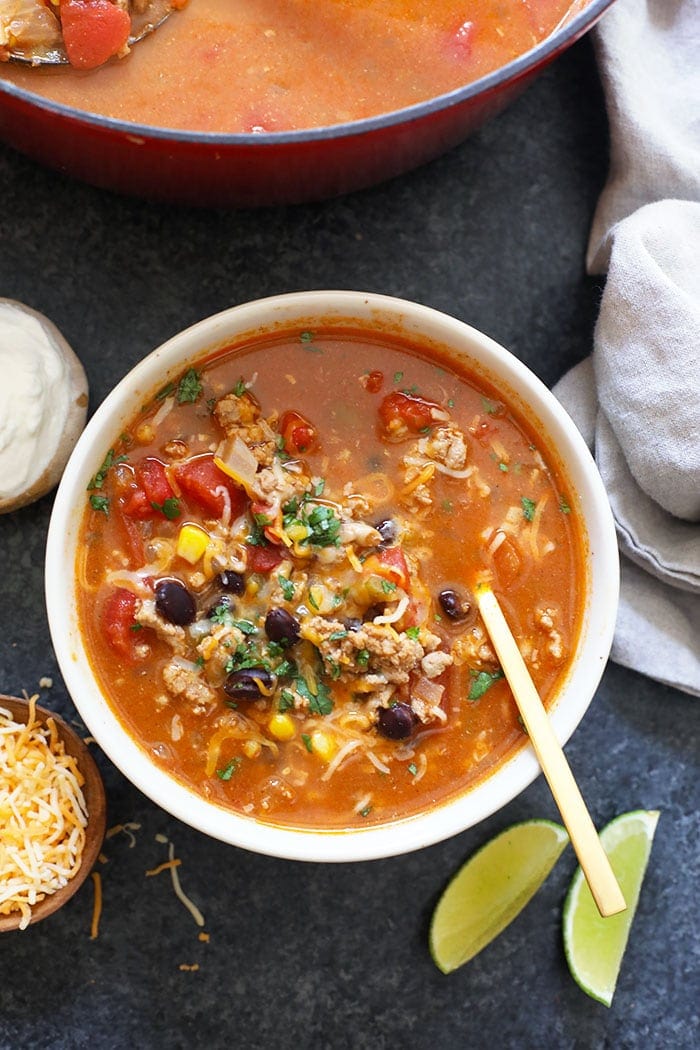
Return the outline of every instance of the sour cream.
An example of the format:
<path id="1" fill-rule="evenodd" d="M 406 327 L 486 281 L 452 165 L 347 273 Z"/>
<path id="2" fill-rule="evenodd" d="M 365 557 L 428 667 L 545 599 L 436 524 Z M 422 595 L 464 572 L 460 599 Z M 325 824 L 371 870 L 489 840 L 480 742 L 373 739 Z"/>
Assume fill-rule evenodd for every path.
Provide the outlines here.
<path id="1" fill-rule="evenodd" d="M 32 489 L 53 464 L 62 443 L 71 429 L 69 418 L 74 412 L 76 394 L 72 371 L 72 352 L 52 324 L 43 324 L 37 315 L 12 302 L 0 301 L 0 502 L 16 500 Z"/>

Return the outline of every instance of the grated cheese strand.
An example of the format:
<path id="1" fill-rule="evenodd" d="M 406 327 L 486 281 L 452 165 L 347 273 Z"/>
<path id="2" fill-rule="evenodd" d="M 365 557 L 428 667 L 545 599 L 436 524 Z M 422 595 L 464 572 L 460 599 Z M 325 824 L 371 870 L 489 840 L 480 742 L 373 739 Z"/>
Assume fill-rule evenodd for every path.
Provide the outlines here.
<path id="1" fill-rule="evenodd" d="M 0 708 L 0 915 L 21 912 L 20 930 L 30 924 L 32 907 L 49 895 L 64 887 L 80 868 L 85 841 L 87 811 L 82 788 L 84 780 L 73 757 L 66 754 L 54 720 L 49 718 L 44 726 L 36 718 L 36 695 L 31 700 L 27 723 L 15 722 L 9 709 Z"/>
<path id="2" fill-rule="evenodd" d="M 99 926 L 102 909 L 102 882 L 100 874 L 94 871 L 90 873 L 94 884 L 93 912 L 91 925 L 90 940 L 96 940 L 99 934 Z"/>

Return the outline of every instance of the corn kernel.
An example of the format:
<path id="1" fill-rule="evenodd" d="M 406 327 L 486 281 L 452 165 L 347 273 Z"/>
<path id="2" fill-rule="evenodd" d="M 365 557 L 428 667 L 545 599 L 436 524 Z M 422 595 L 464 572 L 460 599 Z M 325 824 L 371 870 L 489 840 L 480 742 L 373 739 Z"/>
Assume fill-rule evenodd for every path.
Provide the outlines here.
<path id="1" fill-rule="evenodd" d="M 337 743 L 335 737 L 323 731 L 318 730 L 311 733 L 311 742 L 312 752 L 317 755 L 325 762 L 330 762 L 336 753 L 338 749 Z"/>
<path id="2" fill-rule="evenodd" d="M 209 536 L 207 532 L 195 524 L 187 524 L 182 526 L 178 538 L 176 551 L 177 555 L 191 564 L 195 564 L 203 555 L 209 544 Z"/>
<path id="3" fill-rule="evenodd" d="M 306 538 L 309 532 L 306 526 L 301 523 L 292 523 L 286 530 L 288 537 L 294 542 L 300 541 Z"/>
<path id="4" fill-rule="evenodd" d="M 277 739 L 283 741 L 291 740 L 296 735 L 296 729 L 294 721 L 290 715 L 286 713 L 275 713 L 268 722 L 268 730 Z"/>
<path id="5" fill-rule="evenodd" d="M 154 428 L 149 423 L 142 423 L 137 428 L 135 432 L 136 441 L 141 445 L 148 445 L 154 440 L 155 434 Z"/>

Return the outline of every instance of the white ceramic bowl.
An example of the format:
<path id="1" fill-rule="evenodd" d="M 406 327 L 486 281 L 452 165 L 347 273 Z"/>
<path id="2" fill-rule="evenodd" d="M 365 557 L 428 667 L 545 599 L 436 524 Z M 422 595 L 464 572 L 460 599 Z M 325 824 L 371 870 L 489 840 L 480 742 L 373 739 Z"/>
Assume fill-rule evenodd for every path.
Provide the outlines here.
<path id="1" fill-rule="evenodd" d="M 552 722 L 559 740 L 565 743 L 583 717 L 601 677 L 611 646 L 618 599 L 619 565 L 613 520 L 599 474 L 580 434 L 554 397 L 527 367 L 494 341 L 463 323 L 423 306 L 379 295 L 344 291 L 319 291 L 285 295 L 244 304 L 207 319 L 178 334 L 145 358 L 121 381 L 95 413 L 76 446 L 59 486 L 49 530 L 46 561 L 46 595 L 52 640 L 66 685 L 85 723 L 110 759 L 143 793 L 179 819 L 223 841 L 269 855 L 309 861 L 357 861 L 400 854 L 432 844 L 468 828 L 507 804 L 535 778 L 540 770 L 532 749 L 526 746 L 469 791 L 426 812 L 396 822 L 362 829 L 309 831 L 278 827 L 236 814 L 203 799 L 156 765 L 122 726 L 105 699 L 93 675 L 78 627 L 75 562 L 87 482 L 116 436 L 136 416 L 146 396 L 214 350 L 248 335 L 300 326 L 371 325 L 450 347 L 527 409 L 555 447 L 575 494 L 586 529 L 588 589 L 580 640 L 569 672 L 552 710 Z"/>

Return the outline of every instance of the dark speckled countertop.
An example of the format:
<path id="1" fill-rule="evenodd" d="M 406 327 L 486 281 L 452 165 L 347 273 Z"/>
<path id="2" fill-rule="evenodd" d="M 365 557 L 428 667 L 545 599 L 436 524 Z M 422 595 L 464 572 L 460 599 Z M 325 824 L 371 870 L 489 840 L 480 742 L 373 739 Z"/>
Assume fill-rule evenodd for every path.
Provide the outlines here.
<path id="1" fill-rule="evenodd" d="M 156 808 L 98 754 L 108 793 L 110 823 L 140 823 L 133 849 L 121 834 L 105 844 L 104 903 L 99 939 L 90 941 L 91 881 L 61 912 L 24 932 L 0 935 L 0 1048 L 307 1048 L 630 1048 L 699 1046 L 697 909 L 699 702 L 610 665 L 590 709 L 566 750 L 597 823 L 632 808 L 661 808 L 659 830 L 612 1009 L 588 1000 L 569 977 L 560 940 L 561 906 L 575 860 L 568 850 L 538 896 L 509 929 L 469 965 L 447 978 L 432 965 L 427 948 L 428 917 L 449 875 L 488 837 L 516 820 L 557 815 L 542 777 L 493 818 L 451 840 L 405 857 L 345 866 L 306 865 L 261 857 L 212 841 Z M 319 205 L 250 212 L 194 211 L 125 199 L 69 181 L 0 146 L 0 295 L 21 300 L 51 316 L 80 355 L 90 378 L 92 409 L 133 364 L 169 335 L 214 311 L 267 294 L 318 287 L 359 288 L 412 298 L 454 314 L 510 347 L 549 385 L 590 350 L 601 283 L 583 272 L 586 234 L 607 167 L 607 121 L 588 40 L 561 58 L 516 104 L 462 146 L 426 167 L 380 187 Z M 44 703 L 76 719 L 50 645 L 43 600 L 43 552 L 52 499 L 0 518 L 3 602 L 0 641 L 1 692 L 40 691 Z M 166 834 L 176 845 L 184 887 L 206 915 L 207 944 L 165 877 L 146 879 L 143 873 L 165 858 L 156 834 Z"/>

